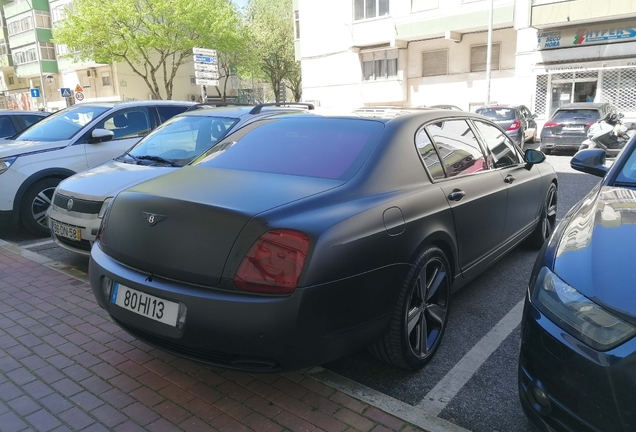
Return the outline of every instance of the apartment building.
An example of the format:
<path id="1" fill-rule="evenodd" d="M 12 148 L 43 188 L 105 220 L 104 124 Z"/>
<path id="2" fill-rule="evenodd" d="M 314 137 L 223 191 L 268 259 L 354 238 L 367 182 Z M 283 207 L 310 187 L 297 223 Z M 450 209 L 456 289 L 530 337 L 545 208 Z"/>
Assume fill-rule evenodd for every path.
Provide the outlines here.
<path id="1" fill-rule="evenodd" d="M 78 102 L 73 96 L 69 98 L 62 97 L 61 89 L 67 88 L 73 91 L 79 86 L 82 90 L 84 102 L 152 99 L 152 96 L 143 79 L 125 63 L 103 64 L 92 61 L 81 61 L 70 56 L 67 46 L 52 43 L 52 28 L 65 17 L 66 10 L 73 0 L 0 0 L 0 13 L 2 20 L 2 30 L 0 37 L 0 108 L 54 111 Z M 188 64 L 182 66 L 174 80 L 173 100 L 200 100 L 201 89 L 195 82 L 194 65 Z M 236 95 L 236 80 L 230 80 L 230 95 Z M 39 89 L 40 97 L 33 97 L 30 89 Z M 211 88 L 207 94 L 214 97 L 214 92 Z"/>
<path id="2" fill-rule="evenodd" d="M 451 104 L 471 110 L 487 101 L 486 56 L 490 0 L 321 0 L 295 0 L 296 58 L 301 61 L 303 78 L 303 99 L 322 106 L 349 107 L 372 105 L 417 106 L 439 104 Z M 626 0 L 493 0 L 492 71 L 490 85 L 490 102 L 527 104 L 543 120 L 562 103 L 591 100 L 610 102 L 629 115 L 636 114 L 636 1 Z"/>

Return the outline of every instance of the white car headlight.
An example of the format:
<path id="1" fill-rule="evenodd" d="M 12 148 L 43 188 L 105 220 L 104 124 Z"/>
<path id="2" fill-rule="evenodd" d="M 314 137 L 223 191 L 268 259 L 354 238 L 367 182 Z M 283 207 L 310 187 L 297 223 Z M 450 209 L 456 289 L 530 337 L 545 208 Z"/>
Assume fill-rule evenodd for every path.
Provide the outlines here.
<path id="1" fill-rule="evenodd" d="M 98 218 L 102 219 L 107 208 L 111 201 L 112 201 L 113 197 L 108 197 L 110 198 L 106 198 L 98 214 Z"/>
<path id="2" fill-rule="evenodd" d="M 532 294 L 532 302 L 543 314 L 560 327 L 587 345 L 598 351 L 607 351 L 617 346 L 636 335 L 636 327 L 609 312 L 580 293 L 561 279 L 546 267 L 543 267 L 538 276 Z"/>
<path id="3" fill-rule="evenodd" d="M 17 156 L 13 156 L 15 157 L 10 157 L 2 159 L 0 159 L 0 174 L 1 174 L 8 170 L 10 166 L 14 163 L 17 158 Z"/>

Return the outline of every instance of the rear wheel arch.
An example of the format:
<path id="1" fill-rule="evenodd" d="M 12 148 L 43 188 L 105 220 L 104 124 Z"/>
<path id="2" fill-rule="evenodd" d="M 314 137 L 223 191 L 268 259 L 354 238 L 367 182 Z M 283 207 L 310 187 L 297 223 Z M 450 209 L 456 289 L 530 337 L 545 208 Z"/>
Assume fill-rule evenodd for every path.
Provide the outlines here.
<path id="1" fill-rule="evenodd" d="M 457 268 L 457 264 L 458 260 L 457 255 L 457 250 L 454 245 L 455 243 L 449 234 L 445 232 L 437 232 L 429 235 L 421 242 L 411 255 L 409 259 L 409 263 L 413 263 L 423 250 L 430 246 L 436 246 L 445 254 L 450 266 L 451 275 L 453 279 L 459 272 Z"/>

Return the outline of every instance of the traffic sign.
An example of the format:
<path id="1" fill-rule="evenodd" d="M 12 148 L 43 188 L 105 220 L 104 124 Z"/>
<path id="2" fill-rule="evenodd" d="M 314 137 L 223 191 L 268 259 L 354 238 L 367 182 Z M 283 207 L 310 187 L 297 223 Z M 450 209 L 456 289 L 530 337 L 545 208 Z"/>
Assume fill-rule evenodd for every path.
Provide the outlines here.
<path id="1" fill-rule="evenodd" d="M 204 56 L 198 55 L 194 55 L 193 58 L 194 62 L 196 63 L 217 64 L 218 62 L 218 58 L 216 57 Z"/>
<path id="2" fill-rule="evenodd" d="M 207 72 L 195 71 L 195 77 L 197 78 L 212 79 L 214 80 L 219 78 L 219 73 L 217 72 Z"/>
<path id="3" fill-rule="evenodd" d="M 34 98 L 39 98 L 40 96 L 40 90 L 37 88 L 31 88 L 30 91 L 30 95 Z"/>
<path id="4" fill-rule="evenodd" d="M 196 83 L 197 85 L 214 86 L 218 86 L 219 84 L 219 80 L 215 80 L 207 79 L 196 78 Z"/>
<path id="5" fill-rule="evenodd" d="M 194 48 L 193 49 L 193 54 L 205 56 L 215 57 L 217 56 L 217 52 L 216 50 L 203 48 L 196 47 Z"/>
<path id="6" fill-rule="evenodd" d="M 194 70 L 196 71 L 211 72 L 218 72 L 219 68 L 218 69 L 218 65 L 214 64 L 198 63 L 194 63 Z"/>
<path id="7" fill-rule="evenodd" d="M 71 89 L 69 88 L 60 88 L 61 96 L 64 98 L 68 98 L 72 96 Z"/>
<path id="8" fill-rule="evenodd" d="M 78 83 L 75 88 L 75 92 L 83 92 L 83 89 Z"/>
<path id="9" fill-rule="evenodd" d="M 75 95 L 75 99 L 76 97 L 77 101 L 83 101 L 84 99 L 84 93 L 82 92 L 76 92 Z"/>

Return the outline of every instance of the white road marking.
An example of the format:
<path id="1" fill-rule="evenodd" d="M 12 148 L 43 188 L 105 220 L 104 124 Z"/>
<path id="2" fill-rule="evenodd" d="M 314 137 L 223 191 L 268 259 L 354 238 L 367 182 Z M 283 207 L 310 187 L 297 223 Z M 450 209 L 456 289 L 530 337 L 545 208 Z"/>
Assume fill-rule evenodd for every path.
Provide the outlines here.
<path id="1" fill-rule="evenodd" d="M 424 398 L 416 407 L 437 416 L 459 392 L 462 388 L 506 338 L 520 323 L 523 310 L 524 300 L 522 300 L 487 333 L 448 373 Z"/>
<path id="2" fill-rule="evenodd" d="M 48 245 L 53 243 L 53 240 L 51 239 L 43 241 L 24 245 L 21 247 L 28 249 L 40 246 Z"/>

